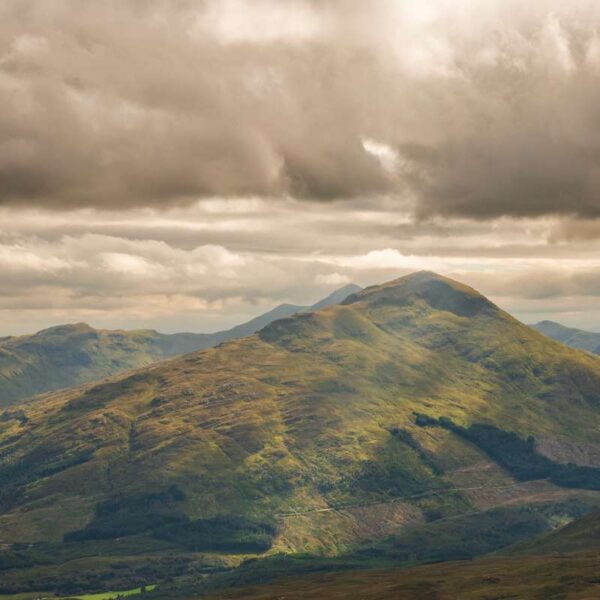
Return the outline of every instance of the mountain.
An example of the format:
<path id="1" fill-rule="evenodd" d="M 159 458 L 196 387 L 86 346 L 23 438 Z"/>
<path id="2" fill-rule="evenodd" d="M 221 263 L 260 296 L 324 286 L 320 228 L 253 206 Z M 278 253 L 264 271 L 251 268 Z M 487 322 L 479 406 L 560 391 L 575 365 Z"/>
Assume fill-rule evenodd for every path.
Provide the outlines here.
<path id="1" fill-rule="evenodd" d="M 36 394 L 74 386 L 106 377 L 130 369 L 141 367 L 169 357 L 215 346 L 223 342 L 250 335 L 277 319 L 290 316 L 298 312 L 306 312 L 338 303 L 361 288 L 353 284 L 338 290 L 311 307 L 283 304 L 256 318 L 230 329 L 210 334 L 179 333 L 169 335 L 150 330 L 128 331 L 115 331 L 95 329 L 84 323 L 63 325 L 46 329 L 35 334 L 15 337 L 0 338 L 0 407 L 10 405 L 26 397 Z"/>
<path id="2" fill-rule="evenodd" d="M 247 322 L 227 330 L 208 335 L 210 335 L 211 344 L 202 348 L 211 347 L 220 343 L 251 335 L 275 321 L 281 319 L 289 317 L 297 313 L 305 313 L 314 311 L 329 307 L 342 302 L 351 295 L 358 292 L 363 288 L 354 284 L 349 284 L 336 290 L 326 297 L 314 304 L 310 306 L 287 304 L 281 304 L 269 311 Z"/>
<path id="3" fill-rule="evenodd" d="M 336 290 L 326 297 L 310 307 L 310 311 L 318 310 L 341 303 L 353 294 L 360 292 L 363 289 L 355 284 L 348 284 Z"/>
<path id="4" fill-rule="evenodd" d="M 201 335 L 187 334 L 163 335 L 153 331 L 119 331 L 97 330 L 83 323 L 48 328 L 32 335 L 4 338 L 0 342 L 0 406 L 6 406 L 31 395 L 76 385 L 111 375 L 129 369 L 146 365 L 169 356 L 197 349 L 210 340 Z"/>
<path id="5" fill-rule="evenodd" d="M 420 562 L 481 555 L 578 517 L 600 503 L 600 463 L 596 462 L 600 445 L 600 358 L 566 347 L 520 323 L 470 287 L 434 274 L 422 271 L 351 295 L 342 304 L 274 321 L 254 335 L 162 362 L 99 383 L 36 397 L 0 414 L 0 542 L 22 544 L 1 560 L 3 593 L 25 589 L 77 592 L 83 589 L 125 589 L 169 579 L 187 593 L 252 556 L 239 573 L 256 578 L 262 568 L 281 574 L 278 554 L 303 553 L 311 569 L 323 569 L 322 560 L 340 560 L 345 569 L 372 559 L 380 564 Z"/>
<path id="6" fill-rule="evenodd" d="M 556 322 L 545 320 L 532 325 L 533 328 L 547 336 L 571 347 L 591 352 L 596 354 L 600 354 L 600 333 L 589 332 L 579 329 L 566 327 Z"/>

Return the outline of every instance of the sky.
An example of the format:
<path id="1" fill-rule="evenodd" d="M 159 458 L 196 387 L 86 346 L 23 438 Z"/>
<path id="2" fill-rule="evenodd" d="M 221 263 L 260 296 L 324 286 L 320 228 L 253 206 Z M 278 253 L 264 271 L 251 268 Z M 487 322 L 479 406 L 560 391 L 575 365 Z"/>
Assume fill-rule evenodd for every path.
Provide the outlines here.
<path id="1" fill-rule="evenodd" d="M 153 328 L 163 331 L 213 331 L 239 323 L 282 302 L 311 303 L 346 283 L 375 284 L 421 269 L 433 270 L 470 284 L 526 323 L 546 319 L 600 331 L 600 4 L 595 0 L 238 0 L 4 0 L 0 4 L 0 335 L 27 333 L 56 324 L 82 321 L 105 328 Z"/>

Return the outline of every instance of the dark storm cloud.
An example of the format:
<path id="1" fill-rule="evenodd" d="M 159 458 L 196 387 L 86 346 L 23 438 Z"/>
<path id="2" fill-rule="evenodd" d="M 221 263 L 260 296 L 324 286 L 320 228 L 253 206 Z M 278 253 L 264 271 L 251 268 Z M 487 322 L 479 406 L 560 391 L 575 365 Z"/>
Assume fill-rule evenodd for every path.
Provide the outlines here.
<path id="1" fill-rule="evenodd" d="M 87 206 L 119 208 L 174 205 L 205 197 L 254 195 L 269 198 L 287 195 L 312 200 L 360 198 L 366 206 L 374 196 L 389 195 L 403 206 L 410 201 L 417 216 L 450 215 L 486 220 L 500 215 L 531 216 L 549 214 L 600 215 L 600 44 L 596 31 L 600 25 L 600 7 L 582 0 L 567 4 L 544 0 L 526 4 L 512 2 L 384 1 L 369 2 L 233 0 L 191 2 L 168 0 L 91 2 L 79 0 L 9 0 L 0 6 L 0 202 L 57 208 Z"/>
<path id="2" fill-rule="evenodd" d="M 362 147 L 355 99 L 336 104 L 349 90 L 348 67 L 353 57 L 332 55 L 329 48 L 309 43 L 295 44 L 295 32 L 246 42 L 246 31 L 220 32 L 220 21 L 227 28 L 228 13 L 212 3 L 161 2 L 58 2 L 10 2 L 3 7 L 1 77 L 3 92 L 0 101 L 0 186 L 3 202 L 26 202 L 56 206 L 165 205 L 197 197 L 254 194 L 264 196 L 287 194 L 324 199 L 388 190 L 389 176 Z M 262 17 L 277 9 L 275 3 L 263 3 Z M 309 7 L 298 4 L 298 10 L 309 11 Z M 298 16 L 290 9 L 289 19 Z"/>

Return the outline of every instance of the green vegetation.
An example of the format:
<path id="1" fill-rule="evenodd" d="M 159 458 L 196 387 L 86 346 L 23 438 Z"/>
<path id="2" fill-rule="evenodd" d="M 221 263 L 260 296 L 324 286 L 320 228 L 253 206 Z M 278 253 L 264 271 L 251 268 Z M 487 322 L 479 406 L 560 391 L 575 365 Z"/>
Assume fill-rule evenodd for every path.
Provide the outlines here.
<path id="1" fill-rule="evenodd" d="M 185 334 L 163 335 L 151 330 L 129 331 L 97 330 L 83 323 L 53 327 L 31 335 L 4 338 L 0 339 L 0 407 L 9 406 L 24 398 L 32 395 L 86 383 L 116 374 L 122 371 L 145 366 L 164 358 L 211 346 L 209 337 L 201 334 Z M 22 418 L 18 411 L 8 410 L 0 415 L 0 419 Z"/>
<path id="2" fill-rule="evenodd" d="M 0 600 L 39 600 L 40 596 L 43 598 L 50 595 L 49 593 L 31 592 L 23 592 L 25 593 L 11 594 L 0 594 Z"/>
<path id="3" fill-rule="evenodd" d="M 199 519 L 187 522 L 180 522 L 174 525 L 163 526 L 155 532 L 156 537 L 178 544 L 188 550 L 196 552 L 205 551 L 222 552 L 236 554 L 263 553 L 271 548 L 277 529 L 271 524 L 252 520 L 247 518 L 229 516 L 209 519 Z"/>
<path id="4" fill-rule="evenodd" d="M 118 600 L 122 598 L 143 594 L 151 591 L 157 586 L 151 585 L 128 590 L 114 591 L 97 594 L 86 594 L 77 596 L 75 600 Z"/>
<path id="5" fill-rule="evenodd" d="M 298 576 L 324 571 L 331 573 L 361 568 L 406 567 L 424 563 L 469 559 L 500 550 L 521 541 L 536 537 L 551 531 L 557 519 L 570 520 L 579 518 L 590 510 L 590 506 L 575 500 L 562 503 L 544 503 L 476 512 L 442 519 L 410 528 L 401 535 L 392 536 L 375 543 L 363 545 L 347 553 L 334 557 L 322 557 L 306 554 L 287 555 L 279 554 L 259 560 L 254 559 L 246 561 L 234 570 L 216 574 L 206 580 L 188 579 L 176 584 L 161 586 L 159 598 L 166 597 L 188 596 L 201 591 L 206 593 L 224 589 L 241 587 L 273 581 L 281 577 Z"/>
<path id="6" fill-rule="evenodd" d="M 455 425 L 450 419 L 443 417 L 436 419 L 420 414 L 416 414 L 416 422 L 421 426 L 441 426 L 453 432 L 479 447 L 498 463 L 504 467 L 520 481 L 525 481 L 547 478 L 560 487 L 600 490 L 600 468 L 557 463 L 537 452 L 535 448 L 535 439 L 531 436 L 524 440 L 514 433 L 505 431 L 491 424 L 475 423 L 466 428 Z"/>
<path id="7" fill-rule="evenodd" d="M 80 555 L 69 558 L 64 555 L 55 558 L 49 554 L 50 548 L 38 549 L 37 556 L 44 554 L 45 562 L 35 562 L 36 556 L 31 555 L 26 556 L 33 562 L 23 563 L 20 567 L 3 570 L 0 574 L 0 594 L 15 594 L 25 590 L 49 593 L 70 597 L 88 593 L 99 593 L 103 591 L 138 588 L 151 582 L 163 582 L 181 578 L 201 579 L 207 575 L 230 568 L 230 564 L 218 557 L 207 556 L 177 551 L 165 544 L 155 544 L 151 553 L 142 550 L 152 548 L 145 540 L 138 538 L 139 546 L 137 555 L 133 546 L 119 548 L 119 542 L 105 543 L 93 546 L 88 543 L 85 548 L 79 547 Z M 55 547 L 57 554 L 62 554 L 61 548 Z"/>
<path id="8" fill-rule="evenodd" d="M 508 598 L 523 600 L 590 600 L 600 596 L 600 584 L 597 573 L 599 553 L 584 554 L 562 557 L 497 557 L 465 562 L 454 562 L 431 565 L 409 569 L 396 569 L 360 571 L 354 570 L 333 574 L 317 574 L 308 576 L 283 578 L 269 585 L 256 585 L 201 597 L 206 600 L 274 600 L 282 598 L 286 600 L 341 600 L 358 597 L 362 600 L 413 600 L 423 598 L 442 598 L 466 600 L 482 600 Z"/>
<path id="9" fill-rule="evenodd" d="M 463 600 L 482 600 L 492 598 L 518 598 L 522 600 L 562 600 L 566 598 L 584 600 L 600 597 L 600 579 L 597 573 L 597 565 L 600 558 L 600 512 L 596 511 L 532 542 L 517 544 L 502 553 L 470 561 L 436 563 L 409 569 L 363 570 L 352 569 L 349 562 L 347 569 L 320 574 L 317 569 L 303 573 L 292 567 L 288 572 L 282 567 L 277 578 L 248 581 L 240 587 L 231 587 L 202 597 L 211 600 L 233 600 L 239 598 L 250 600 L 272 600 L 278 598 L 289 600 L 318 600 L 325 598 L 333 600 L 356 597 L 366 600 L 413 600 L 417 598 L 459 598 Z M 412 538 L 416 549 L 419 539 L 432 549 L 434 544 L 445 539 L 434 533 L 435 540 L 430 541 L 418 530 Z M 542 515 L 557 508 L 547 507 L 529 508 Z M 454 533 L 468 540 L 461 532 L 448 530 L 450 541 Z M 506 523 L 506 514 L 496 525 Z M 485 517 L 486 521 L 493 514 L 498 516 L 498 510 Z M 512 517 L 522 514 L 519 509 Z"/>
<path id="10" fill-rule="evenodd" d="M 236 553 L 260 553 L 269 550 L 277 529 L 271 524 L 257 521 L 247 518 L 231 516 L 192 520 L 181 510 L 180 505 L 185 499 L 185 495 L 175 484 L 165 491 L 129 497 L 112 498 L 97 505 L 95 517 L 84 529 L 66 533 L 63 538 L 66 543 L 81 542 L 91 540 L 116 539 L 139 534 L 148 534 L 192 551 L 210 551 Z"/>
<path id="11" fill-rule="evenodd" d="M 469 287 L 422 272 L 351 296 L 342 305 L 273 322 L 258 334 L 79 389 L 66 390 L 24 402 L 0 419 L 0 541 L 18 546 L 0 553 L 5 562 L 0 579 L 5 593 L 35 589 L 66 594 L 135 588 L 149 581 L 176 586 L 192 584 L 237 565 L 252 555 L 260 561 L 237 574 L 269 568 L 274 554 L 312 554 L 304 562 L 319 567 L 340 560 L 355 568 L 367 558 L 355 553 L 366 546 L 380 550 L 379 541 L 400 537 L 423 526 L 439 541 L 447 539 L 448 556 L 477 554 L 507 542 L 520 527 L 510 527 L 513 517 L 529 534 L 540 530 L 539 513 L 507 517 L 506 537 L 493 516 L 463 522 L 476 543 L 470 549 L 458 529 L 446 530 L 456 519 L 510 502 L 511 506 L 550 499 L 560 503 L 571 493 L 543 481 L 545 488 L 521 485 L 489 459 L 492 455 L 465 437 L 443 428 L 420 427 L 413 422 L 415 411 L 436 419 L 445 416 L 464 430 L 474 423 L 487 423 L 522 440 L 530 437 L 595 444 L 600 410 L 600 358 L 567 348 L 519 323 Z M 411 560 L 411 548 L 389 545 L 383 560 Z M 431 560 L 431 549 L 425 547 L 413 560 Z M 596 500 L 592 491 L 580 496 Z"/>
<path id="12" fill-rule="evenodd" d="M 387 539 L 370 547 L 362 547 L 355 555 L 366 558 L 378 558 L 407 566 L 422 563 L 466 559 L 484 555 L 509 546 L 519 541 L 536 537 L 552 530 L 554 520 L 558 517 L 569 521 L 581 517 L 589 511 L 589 506 L 576 501 L 562 503 L 542 503 L 538 505 L 525 505 L 520 507 L 500 508 L 478 513 L 474 513 L 443 519 L 410 529 L 404 535 Z"/>
<path id="13" fill-rule="evenodd" d="M 77 542 L 89 540 L 114 539 L 149 532 L 155 532 L 179 523 L 188 524 L 190 519 L 177 507 L 185 498 L 184 494 L 175 484 L 163 492 L 149 493 L 128 497 L 116 497 L 100 503 L 96 506 L 94 519 L 83 529 L 66 533 L 63 538 L 65 542 Z"/>
<path id="14" fill-rule="evenodd" d="M 149 585 L 127 590 L 105 592 L 97 594 L 84 594 L 73 597 L 58 599 L 56 600 L 118 600 L 122 598 L 149 593 L 157 587 L 154 585 Z M 0 594 L 0 600 L 38 600 L 41 598 L 47 598 L 54 597 L 49 594 L 41 592 L 27 592 L 18 594 Z"/>
<path id="15" fill-rule="evenodd" d="M 216 346 L 221 343 L 250 335 L 277 319 L 287 317 L 299 312 L 321 309 L 339 303 L 350 294 L 361 290 L 357 285 L 350 284 L 341 288 L 312 306 L 302 306 L 283 304 L 264 314 L 230 329 L 209 334 L 180 333 L 167 335 L 151 330 L 128 331 L 95 329 L 84 323 L 56 326 L 31 335 L 0 338 L 0 407 L 9 406 L 32 395 L 83 384 L 114 375 L 126 370 L 142 367 L 166 358 Z M 0 413 L 0 420 L 23 419 L 23 413 L 14 410 Z"/>
<path id="16" fill-rule="evenodd" d="M 534 555 L 558 553 L 565 554 L 600 549 L 600 511 L 596 510 L 582 518 L 573 521 L 561 528 L 541 538 L 519 544 L 512 549 L 512 554 L 527 554 Z"/>

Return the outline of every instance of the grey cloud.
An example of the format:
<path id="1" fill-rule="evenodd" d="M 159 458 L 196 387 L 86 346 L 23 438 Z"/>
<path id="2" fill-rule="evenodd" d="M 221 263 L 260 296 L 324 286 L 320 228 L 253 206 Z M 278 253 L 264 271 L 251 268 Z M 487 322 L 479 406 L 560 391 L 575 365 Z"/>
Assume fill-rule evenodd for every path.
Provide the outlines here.
<path id="1" fill-rule="evenodd" d="M 509 297 L 533 300 L 540 300 L 559 299 L 573 297 L 600 297 L 600 268 L 594 264 L 586 268 L 571 269 L 553 269 L 546 266 L 542 266 L 517 274 L 484 274 L 470 273 L 466 275 L 467 280 L 485 293 L 499 297 Z"/>
<path id="2" fill-rule="evenodd" d="M 564 243 L 591 242 L 600 239 L 600 219 L 562 219 L 551 231 L 548 238 L 551 243 L 558 244 Z"/>
<path id="3" fill-rule="evenodd" d="M 337 102 L 348 89 L 348 58 L 332 56 L 326 47 L 288 47 L 284 44 L 234 44 L 207 36 L 191 37 L 188 23 L 194 7 L 200 18 L 214 3 L 157 2 L 85 3 L 60 0 L 56 3 L 14 2 L 12 11 L 5 7 L 0 67 L 6 92 L 0 105 L 0 186 L 3 202 L 28 202 L 51 206 L 85 206 L 162 205 L 184 202 L 196 197 L 256 194 L 261 196 L 288 194 L 313 198 L 343 197 L 388 189 L 388 176 L 373 157 L 362 151 L 354 101 Z M 348 121 L 338 122 L 345 111 Z"/>
<path id="4" fill-rule="evenodd" d="M 70 0 L 10 0 L 1 7 L 0 44 L 0 203 L 63 207 L 172 206 L 205 197 L 255 195 L 267 198 L 287 196 L 324 201 L 359 197 L 364 206 L 383 194 L 404 207 L 409 200 L 420 219 L 444 214 L 485 220 L 500 215 L 531 216 L 546 214 L 600 215 L 600 112 L 598 74 L 600 70 L 600 8 L 583 0 L 562 4 L 552 0 L 537 0 L 526 5 L 510 0 L 459 5 L 438 0 L 424 0 L 422 16 L 411 1 L 337 2 L 216 1 L 190 2 L 173 0 L 86 2 Z M 385 161 L 362 146 L 367 139 L 396 154 L 397 161 Z"/>
<path id="5" fill-rule="evenodd" d="M 534 303 L 538 312 L 551 312 L 567 298 L 600 297 L 600 262 L 583 249 L 574 253 L 561 245 L 547 246 L 545 250 L 507 243 L 508 232 L 515 241 L 528 239 L 533 229 L 520 221 L 496 222 L 494 231 L 474 222 L 469 236 L 447 226 L 437 235 L 426 226 L 421 232 L 417 225 L 414 239 L 400 240 L 395 247 L 382 245 L 390 240 L 374 234 L 373 214 L 369 214 L 363 231 L 351 229 L 351 234 L 333 218 L 340 207 L 314 204 L 322 218 L 291 211 L 290 220 L 270 221 L 269 232 L 256 232 L 245 241 L 238 238 L 239 249 L 206 242 L 192 246 L 176 243 L 181 219 L 194 212 L 183 208 L 171 214 L 175 221 L 167 237 L 174 241 L 132 238 L 118 224 L 110 235 L 72 230 L 59 236 L 13 232 L 0 235 L 0 314 L 3 318 L 3 334 L 23 332 L 53 324 L 81 319 L 105 327 L 154 327 L 165 331 L 182 330 L 209 331 L 245 320 L 282 302 L 309 303 L 349 280 L 364 285 L 381 282 L 421 268 L 436 270 L 475 286 L 508 309 Z M 49 214 L 56 227 L 60 226 L 59 212 L 45 212 L 17 219 L 22 230 L 34 230 Z M 585 300 L 576 300 L 570 306 L 585 307 Z M 328 244 L 317 245 L 325 235 Z M 74 213 L 64 213 L 65 223 Z"/>
<path id="6" fill-rule="evenodd" d="M 87 320 L 97 325 L 207 331 L 234 324 L 282 302 L 308 303 L 329 292 L 336 282 L 376 283 L 419 268 L 435 269 L 473 284 L 508 308 L 592 313 L 598 295 L 600 224 L 600 3 L 588 1 L 518 0 L 371 0 L 145 0 L 10 0 L 0 3 L 0 206 L 0 315 L 13 333 L 71 320 Z"/>

